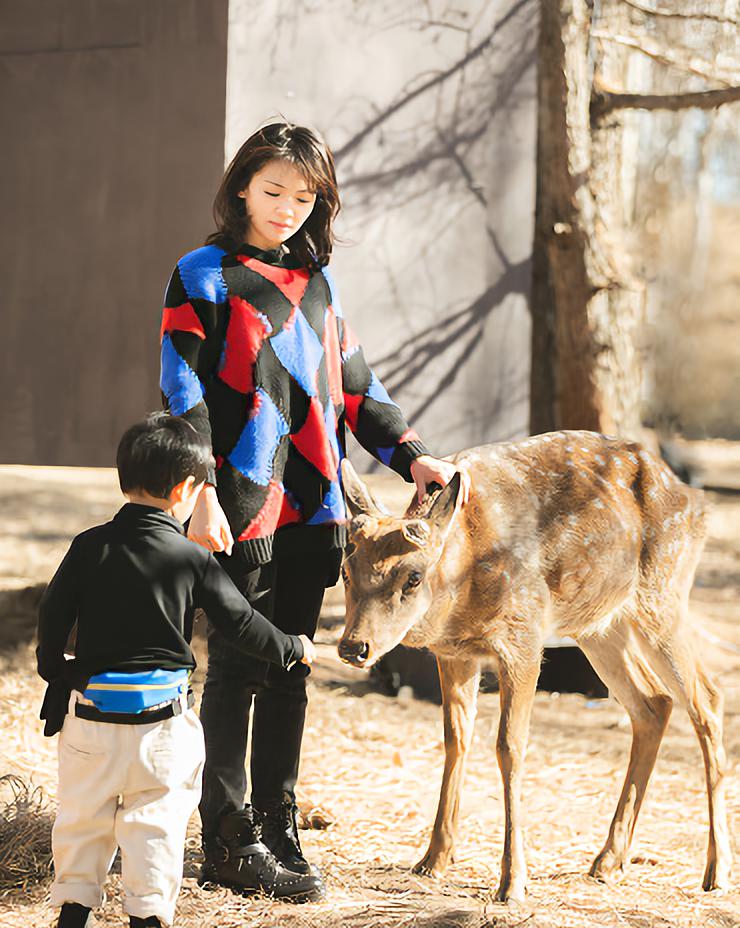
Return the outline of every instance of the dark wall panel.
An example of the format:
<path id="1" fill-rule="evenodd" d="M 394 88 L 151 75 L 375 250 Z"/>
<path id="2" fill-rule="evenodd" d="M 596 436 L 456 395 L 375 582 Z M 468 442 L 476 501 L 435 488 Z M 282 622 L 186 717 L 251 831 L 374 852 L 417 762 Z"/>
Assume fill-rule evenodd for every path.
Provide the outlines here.
<path id="1" fill-rule="evenodd" d="M 223 167 L 228 0 L 98 0 L 14 3 L 1 0 L 0 13 L 0 124 L 2 128 L 0 195 L 3 205 L 0 235 L 0 306 L 3 336 L 0 342 L 0 459 L 1 463 L 111 465 L 117 440 L 125 426 L 159 404 L 156 347 L 162 293 L 174 261 L 209 232 L 210 204 Z"/>

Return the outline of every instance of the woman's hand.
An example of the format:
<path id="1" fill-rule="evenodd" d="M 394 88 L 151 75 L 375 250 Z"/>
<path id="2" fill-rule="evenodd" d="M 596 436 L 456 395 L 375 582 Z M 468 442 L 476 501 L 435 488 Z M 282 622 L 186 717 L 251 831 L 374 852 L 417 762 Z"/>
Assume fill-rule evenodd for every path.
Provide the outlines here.
<path id="1" fill-rule="evenodd" d="M 313 642 L 305 635 L 298 635 L 299 638 L 303 644 L 304 652 L 300 662 L 310 666 L 316 659 L 317 654 Z"/>
<path id="2" fill-rule="evenodd" d="M 223 551 L 230 556 L 233 546 L 233 538 L 228 521 L 218 501 L 215 488 L 211 485 L 205 485 L 200 493 L 190 520 L 187 537 L 209 550 L 215 552 Z"/>
<path id="3" fill-rule="evenodd" d="M 458 497 L 458 505 L 463 506 L 468 502 L 471 484 L 470 476 L 466 467 L 458 467 L 454 464 L 433 457 L 429 455 L 422 455 L 411 462 L 410 471 L 417 488 L 418 502 L 422 501 L 426 495 L 428 485 L 434 483 L 446 486 L 455 474 L 459 472 L 460 476 L 460 493 Z"/>

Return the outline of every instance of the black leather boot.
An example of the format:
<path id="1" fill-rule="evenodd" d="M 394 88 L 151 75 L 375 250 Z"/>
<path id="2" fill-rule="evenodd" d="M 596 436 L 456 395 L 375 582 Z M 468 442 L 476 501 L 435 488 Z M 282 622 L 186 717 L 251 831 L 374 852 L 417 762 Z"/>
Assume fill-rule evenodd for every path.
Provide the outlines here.
<path id="1" fill-rule="evenodd" d="M 136 916 L 130 916 L 130 928 L 162 928 L 160 920 L 155 916 L 150 916 L 144 919 Z"/>
<path id="2" fill-rule="evenodd" d="M 228 814 L 221 819 L 215 839 L 204 841 L 205 861 L 198 881 L 200 885 L 211 883 L 227 887 L 240 894 L 247 895 L 260 892 L 285 901 L 303 902 L 314 901 L 322 897 L 325 891 L 321 879 L 311 874 L 300 874 L 284 868 L 261 840 L 261 830 L 255 819 L 251 807 L 247 807 L 242 811 Z"/>
<path id="3" fill-rule="evenodd" d="M 312 874 L 320 878 L 318 870 L 305 859 L 300 843 L 297 825 L 297 807 L 294 796 L 288 792 L 283 792 L 282 798 L 270 801 L 254 800 L 254 814 L 262 829 L 262 840 L 285 868 L 297 873 Z"/>
<path id="4" fill-rule="evenodd" d="M 59 918 L 57 924 L 57 928 L 92 928 L 93 922 L 91 915 L 91 909 L 78 903 L 64 903 L 61 908 Z"/>

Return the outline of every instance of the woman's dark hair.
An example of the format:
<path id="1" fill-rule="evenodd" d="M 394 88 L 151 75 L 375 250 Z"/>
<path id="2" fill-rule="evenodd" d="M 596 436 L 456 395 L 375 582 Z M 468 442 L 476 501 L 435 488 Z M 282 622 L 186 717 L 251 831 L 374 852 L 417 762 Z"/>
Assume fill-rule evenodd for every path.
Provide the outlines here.
<path id="1" fill-rule="evenodd" d="M 194 476 L 196 484 L 204 482 L 212 462 L 212 455 L 207 441 L 183 418 L 160 412 L 149 415 L 147 419 L 132 426 L 123 434 L 118 447 L 116 460 L 121 490 L 125 492 L 141 490 L 159 499 L 167 499 L 174 487 L 190 476 Z"/>
<path id="2" fill-rule="evenodd" d="M 217 230 L 207 238 L 206 244 L 215 244 L 230 251 L 245 240 L 248 222 L 243 199 L 237 195 L 248 186 L 253 176 L 272 160 L 279 159 L 290 162 L 304 175 L 311 190 L 316 193 L 316 201 L 311 214 L 298 232 L 288 240 L 291 254 L 306 267 L 320 267 L 328 264 L 334 242 L 332 223 L 340 207 L 333 157 L 329 148 L 310 129 L 285 122 L 277 122 L 261 128 L 246 140 L 228 166 L 214 201 L 213 212 Z"/>

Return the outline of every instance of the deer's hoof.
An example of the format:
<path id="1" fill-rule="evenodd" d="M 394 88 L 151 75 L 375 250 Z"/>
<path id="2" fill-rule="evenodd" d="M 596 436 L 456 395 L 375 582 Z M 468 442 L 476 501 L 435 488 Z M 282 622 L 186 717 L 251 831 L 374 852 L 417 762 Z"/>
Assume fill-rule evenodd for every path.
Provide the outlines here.
<path id="1" fill-rule="evenodd" d="M 614 879 L 616 875 L 623 871 L 623 860 L 611 851 L 604 851 L 597 856 L 592 865 L 589 872 L 590 877 L 600 882 L 608 882 Z"/>
<path id="2" fill-rule="evenodd" d="M 723 866 L 715 861 L 711 861 L 707 866 L 702 883 L 702 887 L 705 892 L 713 892 L 720 894 L 726 891 L 730 888 L 730 871 L 729 866 Z"/>
<path id="3" fill-rule="evenodd" d="M 526 889 L 524 883 L 514 883 L 516 882 L 506 883 L 502 882 L 499 886 L 495 897 L 497 902 L 500 902 L 512 907 L 515 907 L 524 903 L 526 895 Z"/>
<path id="4" fill-rule="evenodd" d="M 416 874 L 436 878 L 442 877 L 446 869 L 446 864 L 437 858 L 427 854 L 412 867 L 412 872 Z"/>

